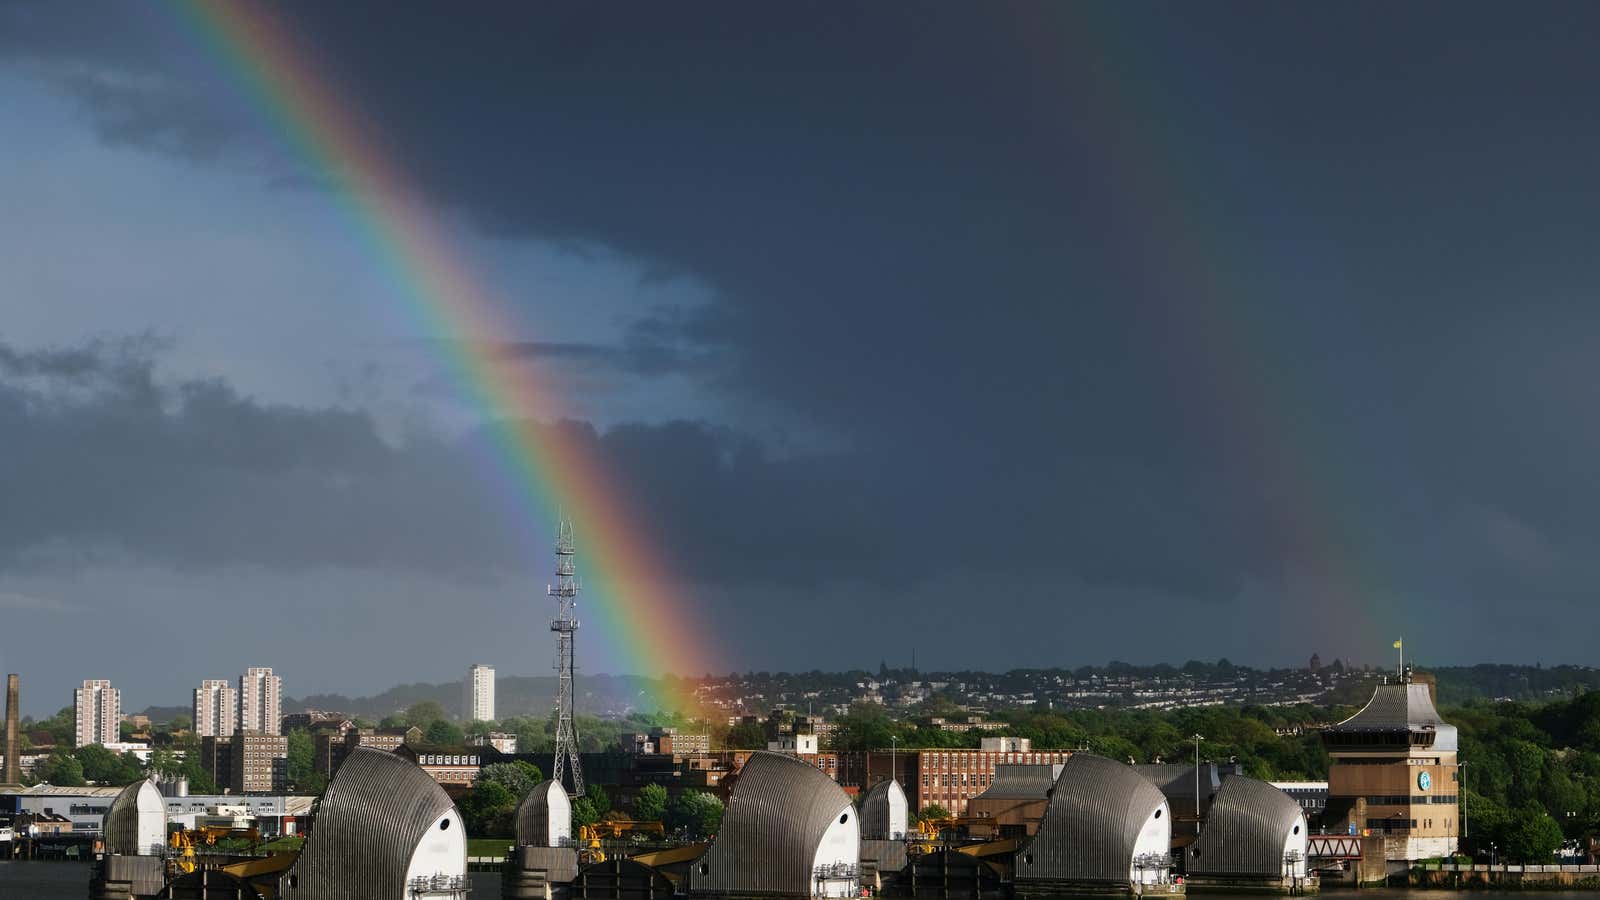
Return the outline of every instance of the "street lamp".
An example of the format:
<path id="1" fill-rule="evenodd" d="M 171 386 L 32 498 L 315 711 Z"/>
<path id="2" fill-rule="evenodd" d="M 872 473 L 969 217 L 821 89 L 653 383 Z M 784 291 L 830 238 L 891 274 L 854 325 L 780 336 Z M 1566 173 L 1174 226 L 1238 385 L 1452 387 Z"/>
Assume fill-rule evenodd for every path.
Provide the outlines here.
<path id="1" fill-rule="evenodd" d="M 897 780 L 896 763 L 897 759 L 896 755 L 897 747 L 897 735 L 891 735 L 891 781 Z"/>
<path id="2" fill-rule="evenodd" d="M 1201 817 L 1200 810 L 1200 744 L 1205 738 L 1196 732 L 1192 737 L 1195 743 L 1195 800 L 1194 811 L 1196 835 L 1199 835 L 1201 827 L 1200 821 Z"/>

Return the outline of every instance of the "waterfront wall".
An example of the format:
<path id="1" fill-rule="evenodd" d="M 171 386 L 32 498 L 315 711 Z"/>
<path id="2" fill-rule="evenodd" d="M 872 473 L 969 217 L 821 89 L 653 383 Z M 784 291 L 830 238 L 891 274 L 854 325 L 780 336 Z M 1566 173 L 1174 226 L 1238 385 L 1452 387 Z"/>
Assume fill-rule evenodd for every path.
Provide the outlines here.
<path id="1" fill-rule="evenodd" d="M 1410 869 L 1407 878 L 1408 885 L 1427 888 L 1482 888 L 1543 890 L 1600 889 L 1600 865 L 1543 865 L 1429 864 Z"/>

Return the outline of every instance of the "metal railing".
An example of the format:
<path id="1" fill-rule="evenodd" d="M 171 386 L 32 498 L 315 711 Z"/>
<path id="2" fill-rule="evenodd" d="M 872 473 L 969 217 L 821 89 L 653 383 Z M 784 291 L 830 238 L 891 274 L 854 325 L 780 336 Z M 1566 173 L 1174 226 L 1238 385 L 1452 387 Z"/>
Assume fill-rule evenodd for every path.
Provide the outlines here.
<path id="1" fill-rule="evenodd" d="M 471 890 L 470 881 L 466 875 L 441 874 L 427 876 L 418 876 L 411 879 L 407 885 L 408 896 L 419 898 L 438 895 L 450 895 L 459 897 Z"/>

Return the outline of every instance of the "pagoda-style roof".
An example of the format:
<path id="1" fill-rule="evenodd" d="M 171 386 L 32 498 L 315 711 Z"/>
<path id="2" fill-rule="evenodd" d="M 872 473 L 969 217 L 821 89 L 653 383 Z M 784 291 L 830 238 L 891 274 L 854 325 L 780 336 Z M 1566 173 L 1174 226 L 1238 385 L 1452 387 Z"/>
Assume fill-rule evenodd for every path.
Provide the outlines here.
<path id="1" fill-rule="evenodd" d="M 1445 723 L 1434 705 L 1429 686 L 1421 683 L 1393 682 L 1378 685 L 1369 703 L 1353 716 L 1324 730 L 1324 739 L 1330 748 L 1365 744 L 1384 745 L 1410 745 L 1444 751 L 1457 750 L 1456 726 Z"/>

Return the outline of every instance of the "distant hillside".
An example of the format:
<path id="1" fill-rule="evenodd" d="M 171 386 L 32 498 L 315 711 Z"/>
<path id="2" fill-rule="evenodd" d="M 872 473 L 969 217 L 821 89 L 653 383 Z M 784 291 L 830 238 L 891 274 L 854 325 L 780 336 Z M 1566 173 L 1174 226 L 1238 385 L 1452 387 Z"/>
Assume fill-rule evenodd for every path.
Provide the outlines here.
<path id="1" fill-rule="evenodd" d="M 744 699 L 756 710 L 780 703 L 846 704 L 860 698 L 860 683 L 872 679 L 962 684 L 988 695 L 973 702 L 984 708 L 998 709 L 1017 704 L 994 700 L 995 695 L 1019 696 L 1041 688 L 1058 689 L 1062 680 L 1111 677 L 1132 685 L 1147 678 L 1171 682 L 1175 678 L 1242 683 L 1285 681 L 1301 670 L 1258 670 L 1220 660 L 1216 663 L 1188 662 L 1180 669 L 1169 665 L 1135 666 L 1114 661 L 1106 666 L 1071 669 L 1021 669 L 1003 673 L 965 672 L 941 673 L 883 669 L 875 676 L 865 672 L 747 673 L 714 678 L 723 694 Z M 1437 677 L 1442 705 L 1455 706 L 1475 701 L 1557 699 L 1577 692 L 1600 689 L 1600 669 L 1583 666 L 1533 666 L 1485 664 L 1461 667 L 1437 667 L 1423 664 L 1423 669 Z M 428 699 L 440 703 L 452 716 L 461 714 L 461 682 L 404 684 L 370 697 L 319 694 L 284 700 L 285 713 L 314 709 L 340 711 L 377 720 Z M 659 711 L 659 680 L 637 676 L 579 675 L 576 688 L 580 713 L 607 718 Z M 549 715 L 556 688 L 555 677 L 501 677 L 497 678 L 497 713 L 500 717 Z M 1371 683 L 1385 673 L 1382 669 L 1366 668 L 1349 676 L 1317 702 L 1324 705 L 1361 705 L 1371 694 Z M 970 701 L 953 693 L 949 699 L 959 704 Z"/>
<path id="2" fill-rule="evenodd" d="M 1471 667 L 1441 667 L 1428 669 L 1438 678 L 1440 702 L 1445 705 L 1459 705 L 1475 700 L 1545 700 L 1568 696 L 1574 693 L 1600 689 L 1600 668 L 1564 665 L 1551 667 L 1518 665 L 1479 664 Z"/>
<path id="3" fill-rule="evenodd" d="M 283 712 L 300 712 L 310 709 L 338 711 L 375 719 L 401 712 L 416 703 L 429 700 L 439 702 L 452 716 L 461 714 L 462 682 L 416 683 L 397 686 L 375 696 L 353 698 L 338 694 L 315 694 L 297 698 L 285 698 Z M 655 695 L 656 680 L 637 676 L 581 675 L 576 679 L 575 696 L 579 710 L 586 715 L 618 717 L 635 712 L 649 713 L 660 710 Z M 502 718 L 512 716 L 546 716 L 551 712 L 557 684 L 554 676 L 528 677 L 500 676 L 496 680 L 496 715 Z"/>
<path id="4" fill-rule="evenodd" d="M 192 708 L 188 706 L 150 706 L 138 713 L 146 716 L 154 723 L 164 723 L 172 721 L 174 717 L 179 715 L 188 716 L 192 714 Z"/>

